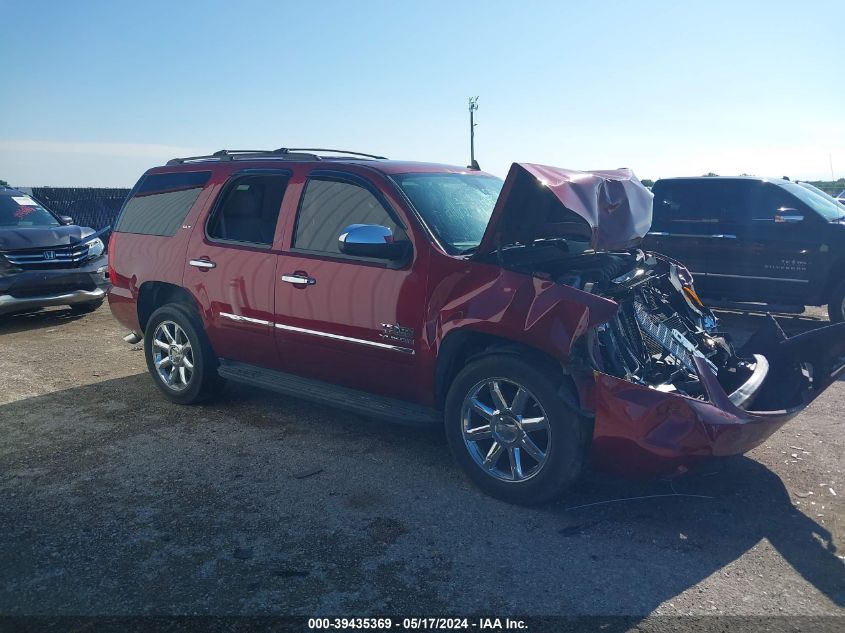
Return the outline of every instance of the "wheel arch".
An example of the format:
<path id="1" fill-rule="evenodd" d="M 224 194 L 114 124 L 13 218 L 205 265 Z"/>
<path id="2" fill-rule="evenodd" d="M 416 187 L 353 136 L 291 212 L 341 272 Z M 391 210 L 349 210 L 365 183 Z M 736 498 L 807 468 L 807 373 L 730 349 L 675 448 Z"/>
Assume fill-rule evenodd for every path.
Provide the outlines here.
<path id="1" fill-rule="evenodd" d="M 523 358 L 529 358 L 533 364 L 543 368 L 551 374 L 562 377 L 567 373 L 565 366 L 562 362 L 542 350 L 518 341 L 465 328 L 463 328 L 449 333 L 443 340 L 439 349 L 435 371 L 435 405 L 439 410 L 443 410 L 450 385 L 460 370 L 475 358 L 491 354 L 510 354 Z"/>
<path id="2" fill-rule="evenodd" d="M 200 316 L 201 312 L 195 299 L 186 289 L 174 284 L 158 281 L 147 281 L 142 284 L 139 289 L 137 302 L 138 320 L 142 332 L 146 330 L 147 322 L 155 310 L 164 305 L 174 303 L 186 306 Z"/>

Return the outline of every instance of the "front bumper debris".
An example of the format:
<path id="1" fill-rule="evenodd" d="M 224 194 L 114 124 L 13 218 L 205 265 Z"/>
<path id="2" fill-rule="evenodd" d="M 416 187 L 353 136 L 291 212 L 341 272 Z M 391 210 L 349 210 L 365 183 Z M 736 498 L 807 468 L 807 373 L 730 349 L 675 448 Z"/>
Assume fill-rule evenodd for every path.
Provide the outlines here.
<path id="1" fill-rule="evenodd" d="M 698 358 L 698 373 L 707 391 L 707 401 L 660 391 L 596 371 L 591 400 L 596 414 L 592 449 L 594 462 L 604 469 L 623 474 L 651 475 L 688 468 L 705 458 L 742 454 L 760 445 L 789 420 L 804 409 L 845 371 L 845 323 L 823 326 L 788 339 L 771 316 L 765 327 L 756 333 L 741 350 L 742 356 L 760 355 L 767 360 L 768 370 L 762 383 L 748 387 L 755 392 L 751 411 L 740 408 L 734 401 L 743 401 L 734 394 L 728 395 L 713 374 Z"/>

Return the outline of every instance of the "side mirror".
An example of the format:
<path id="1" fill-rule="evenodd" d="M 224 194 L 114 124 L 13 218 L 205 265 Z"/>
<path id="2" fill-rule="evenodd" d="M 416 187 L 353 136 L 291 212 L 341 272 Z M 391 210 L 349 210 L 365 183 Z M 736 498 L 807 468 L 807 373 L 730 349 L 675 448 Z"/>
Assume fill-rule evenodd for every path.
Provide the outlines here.
<path id="1" fill-rule="evenodd" d="M 60 216 L 59 217 L 59 221 L 64 225 L 71 225 L 75 222 L 74 221 L 73 217 L 64 215 Z"/>
<path id="2" fill-rule="evenodd" d="M 378 225 L 354 224 L 346 227 L 338 238 L 340 252 L 348 255 L 390 260 L 396 260 L 403 259 L 408 252 L 409 242 L 405 241 L 396 241 L 390 228 Z"/>
<path id="3" fill-rule="evenodd" d="M 804 216 L 798 210 L 791 208 L 784 208 L 782 207 L 777 210 L 774 216 L 774 223 L 789 223 L 793 224 L 802 222 L 804 220 Z"/>

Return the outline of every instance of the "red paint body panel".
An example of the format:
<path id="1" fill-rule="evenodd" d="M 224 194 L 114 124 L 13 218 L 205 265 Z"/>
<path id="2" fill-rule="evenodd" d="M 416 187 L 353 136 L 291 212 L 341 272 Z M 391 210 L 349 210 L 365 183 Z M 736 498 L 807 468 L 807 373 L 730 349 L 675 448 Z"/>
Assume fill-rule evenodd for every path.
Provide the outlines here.
<path id="1" fill-rule="evenodd" d="M 109 269 L 112 286 L 108 295 L 110 308 L 117 319 L 131 330 L 142 333 L 138 320 L 137 303 L 142 284 L 148 282 L 162 282 L 181 287 L 185 263 L 185 255 L 192 228 L 182 228 L 172 238 L 149 235 L 144 236 L 113 232 L 109 244 Z M 191 227 L 209 200 L 213 192 L 208 188 L 200 194 L 185 220 L 185 226 Z"/>
<path id="2" fill-rule="evenodd" d="M 391 210 L 406 227 L 413 249 L 411 260 L 397 270 L 377 263 L 322 256 L 294 250 L 292 245 L 297 207 L 308 176 L 314 170 L 340 171 L 335 164 L 310 163 L 297 168 L 288 188 L 279 227 L 280 237 L 275 292 L 275 324 L 330 334 L 332 339 L 276 326 L 275 337 L 279 355 L 278 369 L 348 387 L 423 404 L 431 404 L 431 391 L 424 391 L 421 376 L 427 356 L 422 349 L 419 335 L 412 343 L 400 343 L 383 338 L 383 324 L 401 324 L 417 333 L 421 331 L 427 292 L 427 274 L 431 248 L 414 216 L 381 173 L 373 171 L 365 160 L 360 164 L 350 164 L 342 171 L 364 179 L 381 192 Z M 280 279 L 281 275 L 295 273 L 315 279 L 314 285 L 305 286 L 286 283 Z M 412 349 L 413 354 L 352 342 L 340 337 Z"/>
<path id="3" fill-rule="evenodd" d="M 194 298 L 201 313 L 206 331 L 215 351 L 220 357 L 231 358 L 266 367 L 273 367 L 279 362 L 272 340 L 273 292 L 277 258 L 272 249 L 216 242 L 207 237 L 205 227 L 208 218 L 225 182 L 238 169 L 216 170 L 206 187 L 207 195 L 201 207 L 198 199 L 199 214 L 194 221 L 183 264 L 184 274 L 182 285 Z M 190 260 L 206 258 L 217 266 L 212 269 L 203 269 L 184 265 Z M 224 315 L 232 315 L 245 318 L 238 321 Z"/>
<path id="4" fill-rule="evenodd" d="M 503 269 L 497 266 L 470 261 L 439 257 L 431 276 L 433 281 L 426 322 L 427 337 L 435 347 L 452 332 L 463 328 L 500 337 L 534 347 L 564 362 L 568 359 L 573 341 L 587 330 L 609 319 L 616 310 L 616 304 L 611 301 L 550 281 Z"/>

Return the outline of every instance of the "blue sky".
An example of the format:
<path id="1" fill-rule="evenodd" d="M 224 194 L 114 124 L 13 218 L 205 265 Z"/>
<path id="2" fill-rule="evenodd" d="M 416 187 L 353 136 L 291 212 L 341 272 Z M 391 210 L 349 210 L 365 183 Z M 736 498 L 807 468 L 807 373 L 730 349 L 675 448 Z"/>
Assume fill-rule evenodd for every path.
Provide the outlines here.
<path id="1" fill-rule="evenodd" d="M 0 0 L 4 26 L 0 54 L 5 76 L 0 92 L 0 177 L 18 185 L 130 186 L 144 169 L 176 155 L 225 148 L 340 147 L 407 159 L 467 164 L 468 156 L 467 96 L 479 95 L 476 155 L 483 168 L 503 176 L 512 161 L 530 161 L 580 169 L 630 167 L 642 178 L 715 173 L 825 178 L 845 175 L 845 2 L 530 2 L 368 2 L 150 1 L 80 2 Z"/>

